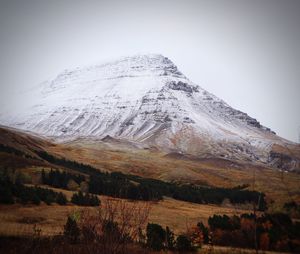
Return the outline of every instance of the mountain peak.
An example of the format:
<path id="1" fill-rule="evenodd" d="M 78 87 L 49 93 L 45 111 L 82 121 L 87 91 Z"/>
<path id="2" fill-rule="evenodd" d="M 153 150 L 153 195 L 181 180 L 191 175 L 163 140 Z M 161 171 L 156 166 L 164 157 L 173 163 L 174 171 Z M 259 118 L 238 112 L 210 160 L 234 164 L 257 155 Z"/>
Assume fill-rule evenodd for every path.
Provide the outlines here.
<path id="1" fill-rule="evenodd" d="M 282 143 L 283 141 L 253 118 L 242 112 L 234 109 L 220 99 L 206 91 L 186 78 L 177 68 L 175 64 L 165 56 L 158 54 L 141 54 L 122 58 L 102 64 L 63 72 L 54 79 L 41 85 L 33 94 L 29 90 L 30 105 L 21 112 L 12 112 L 6 115 L 0 114 L 2 122 L 7 125 L 33 131 L 39 134 L 61 140 L 81 138 L 83 137 L 108 139 L 113 138 L 145 143 L 150 146 L 155 146 L 171 152 L 181 152 L 199 155 L 209 152 L 215 156 L 244 158 L 267 161 L 268 152 L 273 143 Z"/>
<path id="2" fill-rule="evenodd" d="M 167 64 L 174 65 L 174 63 L 168 58 L 161 54 L 156 54 L 151 53 L 147 54 L 138 54 L 126 56 L 116 59 L 115 62 L 127 61 L 131 63 L 144 64 L 156 64 L 158 65 L 163 64 Z"/>
<path id="3" fill-rule="evenodd" d="M 180 72 L 175 64 L 168 58 L 160 54 L 137 54 L 139 55 L 128 56 L 119 58 L 116 60 L 82 68 L 78 68 L 71 70 L 65 70 L 58 75 L 54 80 L 50 81 L 50 86 L 46 85 L 46 90 L 54 90 L 63 88 L 67 85 L 79 83 L 94 82 L 102 80 L 111 80 L 123 78 L 151 77 L 168 76 L 186 79 L 186 77 Z"/>
<path id="4" fill-rule="evenodd" d="M 150 60 L 150 59 L 155 60 L 163 59 L 168 58 L 164 56 L 164 55 L 156 53 L 147 53 L 145 54 L 139 54 L 129 55 L 118 58 L 119 59 L 129 59 L 134 61 L 137 60 L 147 59 Z"/>
<path id="5" fill-rule="evenodd" d="M 160 54 L 136 54 L 138 55 L 128 56 L 122 57 L 114 61 L 112 61 L 96 66 L 95 68 L 99 67 L 102 68 L 112 69 L 116 69 L 120 72 L 132 73 L 134 75 L 140 73 L 142 76 L 144 71 L 148 73 L 151 72 L 151 75 L 175 75 L 184 77 L 175 64 L 168 58 Z"/>

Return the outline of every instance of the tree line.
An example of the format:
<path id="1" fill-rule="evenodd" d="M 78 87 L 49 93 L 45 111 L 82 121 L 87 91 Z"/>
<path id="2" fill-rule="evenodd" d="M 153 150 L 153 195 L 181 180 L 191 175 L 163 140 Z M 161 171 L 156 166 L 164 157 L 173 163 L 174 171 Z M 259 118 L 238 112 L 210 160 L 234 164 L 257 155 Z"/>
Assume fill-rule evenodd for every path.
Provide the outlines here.
<path id="1" fill-rule="evenodd" d="M 20 156 L 30 159 L 38 159 L 20 150 L 16 149 L 13 147 L 8 146 L 1 144 L 0 145 L 0 152 L 4 152 L 12 154 L 19 156 Z"/>
<path id="2" fill-rule="evenodd" d="M 82 206 L 98 206 L 100 205 L 100 201 L 99 198 L 95 195 L 90 194 L 88 193 L 84 193 L 80 191 L 78 193 L 74 193 L 71 199 L 71 202 L 77 205 Z"/>
<path id="3" fill-rule="evenodd" d="M 192 251 L 202 247 L 203 244 L 235 247 L 240 248 L 257 248 L 261 250 L 267 251 L 292 252 L 299 253 L 300 249 L 300 221 L 293 222 L 288 214 L 282 213 L 274 213 L 272 214 L 266 213 L 256 217 L 255 214 L 245 214 L 229 216 L 225 215 L 214 215 L 208 218 L 208 226 L 205 226 L 201 221 L 195 226 L 187 229 L 185 233 L 180 235 L 175 238 L 174 234 L 168 227 L 164 228 L 157 224 L 148 224 L 146 231 L 146 237 L 145 246 L 157 251 L 164 250 Z"/>
<path id="4" fill-rule="evenodd" d="M 66 189 L 70 180 L 72 180 L 78 184 L 79 186 L 81 183 L 81 182 L 85 181 L 85 177 L 83 175 L 77 174 L 72 174 L 68 173 L 65 171 L 54 170 L 52 169 L 47 173 L 46 173 L 43 168 L 41 175 L 41 179 L 43 184 L 49 185 L 57 188 L 61 188 Z"/>
<path id="5" fill-rule="evenodd" d="M 166 182 L 159 180 L 139 177 L 139 176 L 125 174 L 118 172 L 108 173 L 104 173 L 89 165 L 82 164 L 77 162 L 59 158 L 49 154 L 45 151 L 36 151 L 40 157 L 53 164 L 72 169 L 81 173 L 87 174 L 90 176 L 89 187 L 89 192 L 95 194 L 106 195 L 114 197 L 131 199 L 136 200 L 160 200 L 164 195 L 175 199 L 197 203 L 204 203 L 221 204 L 226 199 L 230 200 L 231 203 L 237 204 L 259 202 L 258 207 L 259 210 L 266 210 L 266 205 L 264 193 L 244 189 L 245 186 L 233 188 L 201 187 L 194 185 L 185 185 Z"/>
<path id="6" fill-rule="evenodd" d="M 35 186 L 33 187 L 26 186 L 21 183 L 13 183 L 7 175 L 2 174 L 0 177 L 0 203 L 9 204 L 19 203 L 24 204 L 32 203 L 33 204 L 39 205 L 42 201 L 49 205 L 53 203 L 57 203 L 61 205 L 65 205 L 67 203 L 67 199 L 65 195 L 61 192 L 56 192 L 52 190 Z"/>
<path id="7" fill-rule="evenodd" d="M 33 204 L 38 205 L 42 202 L 46 203 L 47 205 L 51 205 L 52 203 L 56 203 L 60 205 L 66 205 L 68 201 L 65 195 L 61 192 L 57 192 L 47 188 L 26 186 L 20 182 L 13 183 L 9 177 L 9 176 L 4 173 L 0 174 L 0 203 L 5 204 L 12 204 L 16 203 L 27 204 Z M 100 206 L 100 201 L 96 195 L 92 195 L 88 193 L 82 193 L 80 190 L 78 193 L 74 193 L 70 201 L 72 203 L 81 206 Z"/>
<path id="8" fill-rule="evenodd" d="M 99 175 L 90 177 L 89 186 L 89 190 L 91 193 L 110 196 L 120 198 L 124 198 L 134 200 L 142 200 L 146 201 L 153 200 L 162 200 L 162 193 L 158 190 L 154 189 L 153 186 L 149 186 L 144 184 L 140 182 L 131 182 L 128 178 L 124 177 L 120 177 L 121 174 L 115 173 L 104 175 Z"/>

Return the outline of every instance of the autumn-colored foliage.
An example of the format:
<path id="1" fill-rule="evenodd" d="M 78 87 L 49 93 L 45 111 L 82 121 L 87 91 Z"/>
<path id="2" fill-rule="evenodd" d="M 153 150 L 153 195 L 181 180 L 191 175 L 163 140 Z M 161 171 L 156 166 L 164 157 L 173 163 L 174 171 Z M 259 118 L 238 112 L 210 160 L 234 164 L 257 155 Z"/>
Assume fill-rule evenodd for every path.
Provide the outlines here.
<path id="1" fill-rule="evenodd" d="M 194 246 L 201 247 L 204 242 L 204 237 L 203 233 L 199 227 L 197 226 L 195 226 L 188 230 L 187 234 L 188 236 L 191 240 Z"/>
<path id="2" fill-rule="evenodd" d="M 268 234 L 269 233 L 262 233 L 260 236 L 259 243 L 260 249 L 264 250 L 268 250 L 269 248 L 270 240 Z"/>
<path id="3" fill-rule="evenodd" d="M 257 248 L 264 250 L 289 251 L 300 251 L 300 246 L 298 241 L 299 237 L 299 233 L 297 233 L 300 228 L 299 223 L 293 223 L 287 214 L 279 213 L 275 214 L 263 214 L 257 217 L 253 214 L 244 214 L 239 217 L 233 215 L 232 217 L 215 215 L 208 220 L 209 225 L 209 229 L 212 233 L 212 243 L 215 245 L 231 246 L 235 247 L 250 248 Z"/>

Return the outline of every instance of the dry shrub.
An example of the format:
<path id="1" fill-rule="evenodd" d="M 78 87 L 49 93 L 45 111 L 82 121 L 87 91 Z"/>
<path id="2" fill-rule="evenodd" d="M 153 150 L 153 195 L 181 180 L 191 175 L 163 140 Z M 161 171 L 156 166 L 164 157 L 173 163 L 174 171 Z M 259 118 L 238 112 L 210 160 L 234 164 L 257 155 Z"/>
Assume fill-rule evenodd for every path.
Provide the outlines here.
<path id="1" fill-rule="evenodd" d="M 101 253 L 126 253 L 126 250 L 129 243 L 139 241 L 139 234 L 145 227 L 148 220 L 150 205 L 146 203 L 138 202 L 130 202 L 123 200 L 108 198 L 103 201 L 98 211 L 93 213 L 89 210 L 84 210 L 81 216 L 79 225 L 83 238 L 86 243 L 96 243 L 101 245 Z"/>
<path id="2" fill-rule="evenodd" d="M 204 237 L 203 232 L 198 228 L 200 227 L 195 226 L 194 227 L 188 228 L 187 233 L 188 238 L 190 239 L 193 245 L 193 246 L 197 247 L 201 247 L 203 245 L 204 241 Z"/>

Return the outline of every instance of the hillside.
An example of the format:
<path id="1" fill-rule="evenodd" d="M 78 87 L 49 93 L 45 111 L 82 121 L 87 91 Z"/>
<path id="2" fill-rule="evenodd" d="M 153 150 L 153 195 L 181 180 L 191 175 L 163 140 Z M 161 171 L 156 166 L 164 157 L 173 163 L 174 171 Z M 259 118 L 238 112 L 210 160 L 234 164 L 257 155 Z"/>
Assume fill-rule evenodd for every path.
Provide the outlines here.
<path id="1" fill-rule="evenodd" d="M 119 142 L 108 140 L 84 143 L 81 139 L 79 143 L 73 142 L 66 144 L 56 144 L 45 139 L 41 139 L 28 133 L 18 131 L 14 129 L 0 128 L 1 135 L 0 144 L 2 148 L 0 153 L 1 159 L 1 167 L 11 169 L 18 170 L 36 175 L 43 168 L 63 168 L 70 172 L 75 172 L 72 169 L 53 164 L 41 158 L 37 151 L 42 150 L 58 158 L 64 158 L 68 160 L 90 165 L 96 168 L 101 172 L 114 172 L 118 171 L 128 174 L 137 175 L 142 177 L 158 179 L 169 182 L 188 183 L 197 184 L 201 186 L 209 186 L 233 188 L 239 185 L 248 185 L 251 190 L 253 187 L 253 175 L 255 172 L 255 189 L 266 193 L 268 197 L 275 201 L 275 207 L 279 206 L 291 198 L 296 200 L 300 200 L 299 186 L 300 184 L 300 175 L 293 173 L 284 173 L 272 170 L 271 168 L 264 167 L 249 163 L 239 163 L 232 161 L 218 158 L 202 159 L 196 158 L 192 156 L 180 156 L 155 150 L 134 147 L 131 143 L 127 146 L 125 141 L 120 149 Z M 17 151 L 4 151 L 2 147 L 9 147 Z M 33 177 L 33 181 L 35 181 L 39 178 Z"/>

